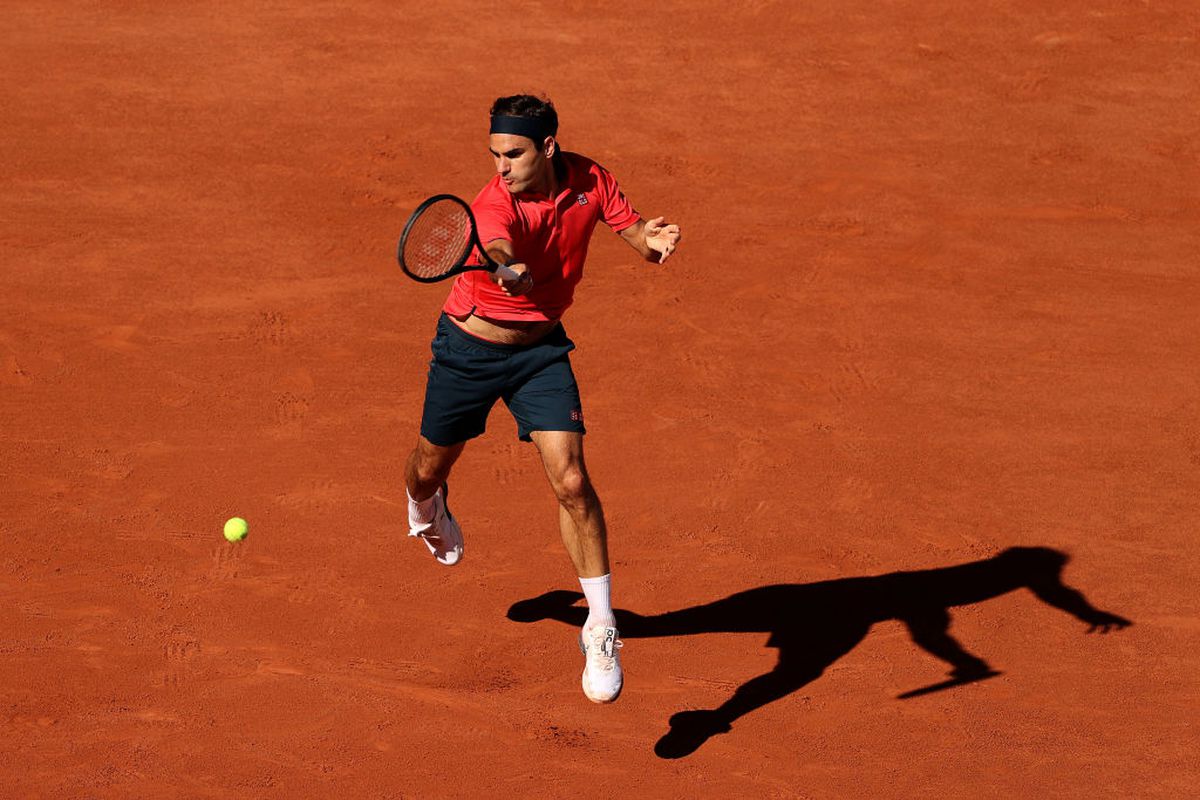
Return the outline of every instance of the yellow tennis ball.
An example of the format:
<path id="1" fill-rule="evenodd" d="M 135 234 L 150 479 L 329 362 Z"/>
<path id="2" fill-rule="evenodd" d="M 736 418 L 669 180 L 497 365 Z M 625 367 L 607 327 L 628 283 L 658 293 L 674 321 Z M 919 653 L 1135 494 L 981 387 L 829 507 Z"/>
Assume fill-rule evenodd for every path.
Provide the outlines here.
<path id="1" fill-rule="evenodd" d="M 245 538 L 248 532 L 248 524 L 245 519 L 238 517 L 232 517 L 224 524 L 224 535 L 227 540 L 231 542 L 238 542 Z"/>

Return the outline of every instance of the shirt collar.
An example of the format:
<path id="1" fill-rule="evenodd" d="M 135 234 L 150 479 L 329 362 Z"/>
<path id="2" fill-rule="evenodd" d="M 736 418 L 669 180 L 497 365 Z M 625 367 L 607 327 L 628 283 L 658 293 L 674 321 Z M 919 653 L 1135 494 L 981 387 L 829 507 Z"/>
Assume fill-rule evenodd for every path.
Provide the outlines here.
<path id="1" fill-rule="evenodd" d="M 573 159 L 569 158 L 569 154 L 560 150 L 554 159 L 553 163 L 559 184 L 558 193 L 554 198 L 539 193 L 521 192 L 513 195 L 518 201 L 531 203 L 542 202 L 556 204 L 561 201 L 564 197 L 573 195 L 573 185 L 577 177 L 577 172 Z"/>

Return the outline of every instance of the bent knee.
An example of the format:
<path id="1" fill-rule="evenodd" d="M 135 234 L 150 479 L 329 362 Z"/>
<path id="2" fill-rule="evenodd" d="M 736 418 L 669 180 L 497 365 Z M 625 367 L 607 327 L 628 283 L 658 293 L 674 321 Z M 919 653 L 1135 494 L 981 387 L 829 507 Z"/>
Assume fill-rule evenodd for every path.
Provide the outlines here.
<path id="1" fill-rule="evenodd" d="M 591 502 L 595 496 L 587 475 L 580 468 L 570 468 L 557 476 L 553 484 L 555 493 L 560 503 L 566 506 L 584 506 Z"/>
<path id="2" fill-rule="evenodd" d="M 423 462 L 419 461 L 415 466 L 414 473 L 418 482 L 425 484 L 441 483 L 444 479 L 442 472 L 437 468 L 437 464 L 433 462 Z"/>
<path id="3" fill-rule="evenodd" d="M 417 450 L 412 460 L 412 474 L 420 484 L 440 484 L 448 477 L 450 463 L 446 460 Z"/>

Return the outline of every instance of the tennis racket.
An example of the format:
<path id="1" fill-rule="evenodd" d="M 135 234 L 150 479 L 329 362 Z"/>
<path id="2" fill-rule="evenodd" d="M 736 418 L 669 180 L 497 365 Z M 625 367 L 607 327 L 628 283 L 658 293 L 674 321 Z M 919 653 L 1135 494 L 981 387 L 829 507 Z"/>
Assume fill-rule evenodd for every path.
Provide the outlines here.
<path id="1" fill-rule="evenodd" d="M 509 267 L 498 263 L 488 255 L 479 238 L 475 219 L 468 204 L 457 197 L 447 194 L 439 194 L 426 199 L 415 210 L 405 225 L 398 247 L 398 260 L 403 271 L 414 280 L 424 283 L 432 283 L 472 270 L 489 271 L 507 280 L 518 280 L 521 276 Z M 467 263 L 476 251 L 484 263 L 476 264 Z"/>

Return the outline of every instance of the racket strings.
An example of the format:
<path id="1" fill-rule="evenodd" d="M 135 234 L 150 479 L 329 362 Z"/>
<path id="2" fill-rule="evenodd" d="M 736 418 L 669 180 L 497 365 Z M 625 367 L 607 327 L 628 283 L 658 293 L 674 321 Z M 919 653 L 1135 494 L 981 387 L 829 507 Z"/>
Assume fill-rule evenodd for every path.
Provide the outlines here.
<path id="1" fill-rule="evenodd" d="M 432 278 L 446 273 L 463 263 L 471 247 L 471 223 L 467 210 L 456 202 L 445 200 L 432 203 L 414 220 L 404 240 L 402 255 L 405 267 L 415 275 L 425 278 Z"/>

